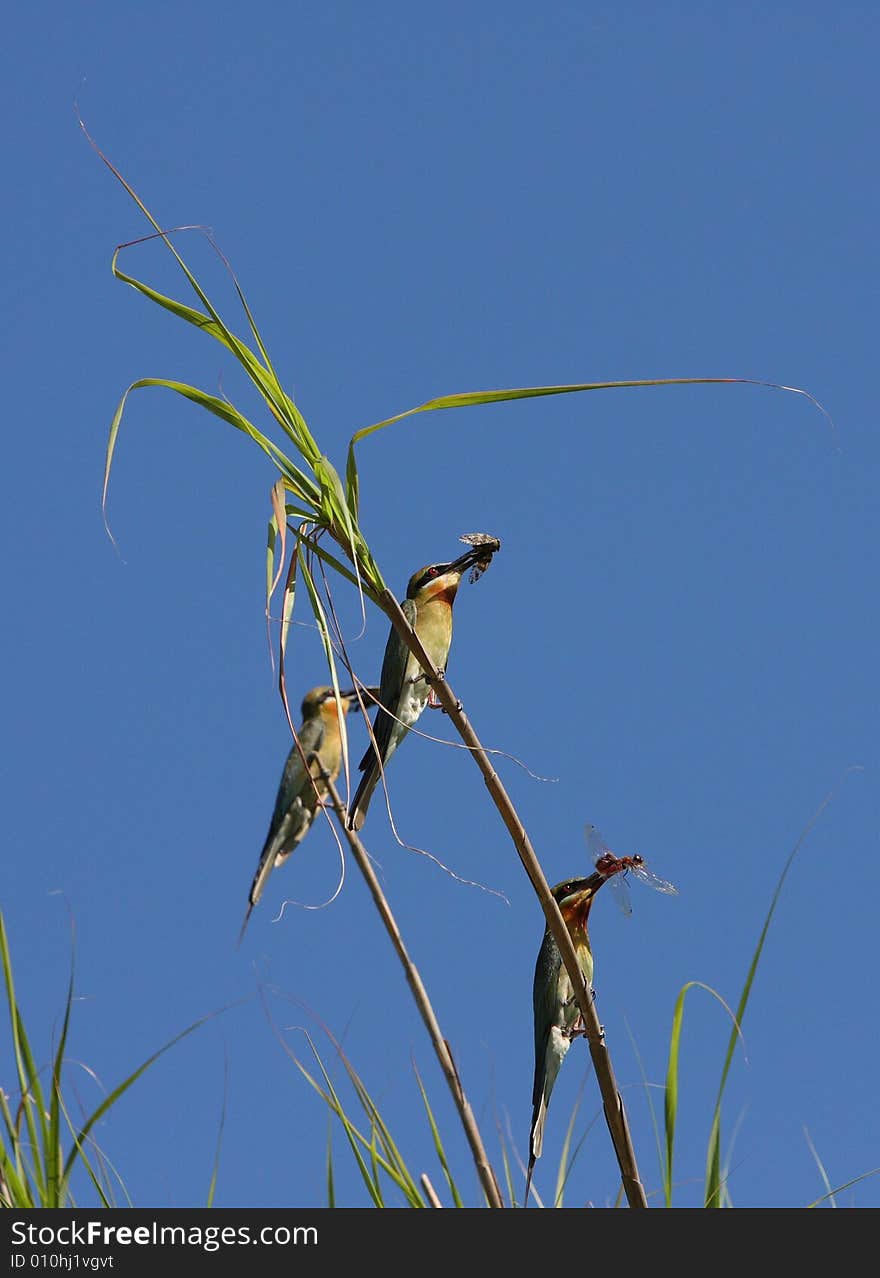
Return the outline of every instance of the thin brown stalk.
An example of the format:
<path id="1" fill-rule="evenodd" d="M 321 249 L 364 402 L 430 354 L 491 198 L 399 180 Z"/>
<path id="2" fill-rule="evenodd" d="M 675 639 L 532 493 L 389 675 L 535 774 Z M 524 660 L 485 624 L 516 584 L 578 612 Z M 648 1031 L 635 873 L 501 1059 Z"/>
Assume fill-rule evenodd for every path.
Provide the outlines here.
<path id="1" fill-rule="evenodd" d="M 427 992 L 417 968 L 409 956 L 394 916 L 380 885 L 359 835 L 346 827 L 347 812 L 333 783 L 325 774 L 328 794 L 342 830 L 366 882 L 402 966 L 458 1111 L 483 1190 L 490 1206 L 500 1208 L 504 1206 L 497 1180 L 489 1162 L 473 1112 L 468 1101 L 447 1041 L 442 1033 Z"/>
<path id="2" fill-rule="evenodd" d="M 622 1177 L 622 1185 L 630 1207 L 646 1208 L 648 1204 L 639 1173 L 623 1101 L 618 1089 L 604 1035 L 594 1007 L 591 992 L 585 984 L 569 934 L 527 833 L 486 752 L 442 672 L 435 667 L 391 591 L 386 589 L 378 600 L 397 632 L 420 663 L 428 681 L 481 771 L 492 799 L 510 835 L 525 870 L 533 886 L 571 981 L 579 1006 L 603 1102 L 605 1116 Z"/>

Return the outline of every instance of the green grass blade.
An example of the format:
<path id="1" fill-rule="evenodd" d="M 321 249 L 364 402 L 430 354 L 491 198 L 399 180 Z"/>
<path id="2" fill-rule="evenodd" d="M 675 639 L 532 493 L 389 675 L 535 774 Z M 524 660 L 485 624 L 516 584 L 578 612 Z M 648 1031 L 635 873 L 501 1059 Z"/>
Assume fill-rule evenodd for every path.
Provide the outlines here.
<path id="1" fill-rule="evenodd" d="M 382 1196 L 381 1183 L 379 1172 L 380 1164 L 380 1158 L 376 1143 L 377 1133 L 375 1124 L 371 1124 L 371 1136 L 369 1148 L 371 1168 L 375 1185 L 380 1196 Z"/>
<path id="2" fill-rule="evenodd" d="M 825 1186 L 826 1192 L 824 1198 L 829 1200 L 831 1208 L 837 1208 L 837 1204 L 835 1194 L 823 1163 L 813 1142 L 808 1129 L 805 1124 L 803 1128 L 807 1144 L 819 1172 L 821 1178 Z"/>
<path id="3" fill-rule="evenodd" d="M 341 1060 L 361 1106 L 370 1124 L 370 1136 L 369 1141 L 347 1115 L 329 1074 L 307 1031 L 303 1031 L 324 1078 L 326 1092 L 296 1057 L 292 1057 L 299 1069 L 342 1123 L 362 1176 L 376 1206 L 385 1206 L 382 1194 L 381 1170 L 400 1190 L 411 1207 L 424 1208 L 428 1205 L 407 1169 L 387 1126 L 363 1082 L 333 1036 L 328 1034 Z M 371 1176 L 358 1145 L 367 1151 L 372 1169 Z"/>
<path id="4" fill-rule="evenodd" d="M 148 1058 L 131 1074 L 111 1092 L 86 1121 L 75 1136 L 74 1143 L 67 1156 L 62 1173 L 61 1193 L 66 1192 L 68 1181 L 77 1156 L 82 1154 L 84 1144 L 92 1129 L 130 1087 L 139 1078 L 162 1056 L 172 1047 L 214 1017 L 217 1013 L 209 1013 L 194 1022 L 171 1039 Z"/>
<path id="5" fill-rule="evenodd" d="M 429 1122 L 436 1153 L 451 1193 L 456 1208 L 463 1208 L 463 1203 L 450 1169 L 440 1134 L 428 1098 L 427 1093 L 419 1072 L 414 1063 L 413 1066 L 416 1079 Z"/>
<path id="6" fill-rule="evenodd" d="M 734 1023 L 731 1031 L 734 1047 L 741 1034 L 734 1013 L 718 992 L 702 982 L 690 981 L 682 987 L 676 999 L 671 1030 L 664 1099 L 665 1145 L 665 1162 L 663 1170 L 664 1201 L 667 1207 L 672 1206 L 673 1167 L 674 1145 L 678 1105 L 680 1045 L 686 995 L 692 989 L 702 989 L 714 997 L 724 1008 Z"/>
<path id="7" fill-rule="evenodd" d="M 193 275 L 165 232 L 132 187 L 98 146 L 89 133 L 81 116 L 77 113 L 80 126 L 91 147 L 123 187 L 153 227 L 158 236 L 162 238 L 165 244 L 178 263 L 198 298 L 217 323 L 221 323 L 219 317 Z"/>
<path id="8" fill-rule="evenodd" d="M 328 1115 L 328 1132 L 326 1165 L 328 1208 L 336 1208 L 335 1188 L 332 1151 L 332 1122 Z"/>
<path id="9" fill-rule="evenodd" d="M 705 1181 L 704 1204 L 707 1208 L 719 1208 L 721 1204 L 721 1193 L 723 1182 L 721 1171 L 721 1163 L 720 1148 L 721 1144 L 720 1121 L 720 1112 L 716 1110 L 714 1114 L 711 1126 L 707 1151 L 707 1161 Z"/>
<path id="10" fill-rule="evenodd" d="M 359 512 L 359 476 L 354 451 L 350 446 L 347 454 L 346 471 L 346 504 L 352 518 L 357 521 Z"/>
<path id="11" fill-rule="evenodd" d="M 98 1166 L 104 1194 L 111 1207 L 119 1207 L 111 1184 L 114 1180 L 121 1190 L 125 1200 L 124 1206 L 130 1208 L 134 1206 L 121 1175 L 104 1150 L 99 1147 L 92 1136 L 88 1143 L 94 1150 L 95 1160 Z M 68 1186 L 66 1206 L 77 1206 L 69 1187 Z"/>
<path id="12" fill-rule="evenodd" d="M 375 601 L 384 588 L 384 583 L 377 590 L 367 581 L 360 579 L 340 560 L 324 549 L 321 544 L 306 534 L 299 532 L 292 526 L 288 525 L 289 531 L 294 532 L 300 542 L 306 545 L 310 553 L 314 553 L 320 560 L 330 566 L 338 573 L 355 586 L 360 587 L 367 596 Z"/>
<path id="13" fill-rule="evenodd" d="M 308 1034 L 306 1033 L 307 1040 L 324 1078 L 327 1091 L 316 1081 L 297 1058 L 293 1058 L 298 1067 L 342 1124 L 364 1180 L 376 1206 L 385 1206 L 381 1199 L 381 1188 L 372 1178 L 360 1150 L 361 1146 L 368 1151 L 373 1147 L 372 1136 L 369 1141 L 348 1116 L 322 1060 Z M 380 1159 L 381 1166 L 390 1173 L 392 1169 L 384 1160 Z"/>
<path id="14" fill-rule="evenodd" d="M 213 1164 L 206 1205 L 209 1209 L 213 1207 L 219 1173 L 220 1162 L 227 1110 L 228 1100 L 228 1054 L 224 1062 L 224 1080 L 223 1097 Z"/>
<path id="15" fill-rule="evenodd" d="M 0 1144 L 0 1169 L 11 1193 L 15 1193 L 15 1205 L 25 1207 L 38 1205 L 36 1194 L 29 1177 L 19 1132 L 12 1115 L 6 1094 L 0 1086 L 0 1111 L 3 1117 L 10 1153 Z"/>
<path id="16" fill-rule="evenodd" d="M 209 241 L 224 263 L 230 276 L 265 368 L 272 381 L 277 399 L 284 415 L 294 430 L 288 432 L 295 441 L 302 454 L 311 462 L 320 452 L 303 416 L 295 403 L 283 389 L 246 298 L 237 278 L 228 260 L 209 235 Z M 281 425 L 287 429 L 283 419 Z"/>
<path id="17" fill-rule="evenodd" d="M 38 1206 L 30 1192 L 30 1188 L 26 1181 L 19 1180 L 13 1167 L 9 1166 L 5 1156 L 0 1150 L 0 1208 L 34 1209 Z"/>
<path id="18" fill-rule="evenodd" d="M 580 1155 L 593 1128 L 600 1115 L 596 1114 L 590 1121 L 576 1144 L 569 1160 L 564 1168 L 564 1173 L 558 1182 L 556 1192 L 558 1199 L 554 1197 L 554 1207 L 563 1207 L 562 1194 L 574 1169 L 577 1160 Z M 559 1169 L 562 1170 L 562 1164 Z"/>
<path id="19" fill-rule="evenodd" d="M 506 1141 L 502 1137 L 501 1144 L 501 1153 L 503 1172 L 508 1195 L 508 1201 L 511 1207 L 516 1208 L 519 1206 L 515 1196 L 511 1164 L 508 1154 Z"/>
<path id="20" fill-rule="evenodd" d="M 46 1189 L 44 1156 L 49 1144 L 49 1121 L 38 1072 L 19 1007 L 16 1003 L 14 1018 L 15 1025 L 14 1040 L 17 1067 L 20 1059 L 19 1078 L 22 1085 L 21 1109 L 24 1116 L 34 1155 L 34 1172 L 40 1188 L 41 1196 L 45 1195 Z M 39 1121 L 39 1140 L 37 1126 L 34 1120 L 34 1111 Z"/>
<path id="21" fill-rule="evenodd" d="M 378 1108 L 372 1099 L 365 1085 L 337 1043 L 336 1047 L 358 1097 L 359 1102 L 370 1121 L 373 1142 L 378 1134 L 384 1153 L 383 1166 L 402 1192 L 411 1206 L 421 1208 L 427 1206 L 413 1176 L 409 1171 Z"/>
<path id="22" fill-rule="evenodd" d="M 734 1026 L 730 1036 L 719 1086 L 708 1148 L 705 1193 L 705 1206 L 717 1206 L 721 1183 L 720 1121 L 722 1100 L 738 1034 L 742 1025 L 749 998 L 768 932 L 788 874 L 804 842 L 837 792 L 838 784 L 827 794 L 813 815 L 801 831 L 785 863 L 774 892 L 752 957 L 736 1011 Z M 852 772 L 864 770 L 856 765 L 845 769 L 841 781 Z"/>
<path id="23" fill-rule="evenodd" d="M 102 493 L 102 509 L 106 510 L 109 481 L 120 425 L 129 394 L 136 389 L 155 387 L 171 390 L 205 409 L 250 437 L 273 462 L 289 482 L 292 488 L 307 504 L 320 502 L 320 492 L 311 480 L 291 462 L 281 450 L 240 413 L 224 400 L 190 385 L 167 379 L 145 378 L 133 382 L 122 395 L 111 423 L 106 451 Z"/>
<path id="24" fill-rule="evenodd" d="M 128 244 L 119 245 L 114 251 L 111 261 L 111 269 L 115 278 L 131 287 L 164 309 L 205 333 L 213 337 L 234 354 L 236 344 L 235 340 L 205 297 L 202 299 L 208 313 L 197 310 L 175 299 L 161 293 L 144 282 L 124 272 L 119 265 L 120 254 L 126 249 L 143 242 L 139 240 Z M 170 240 L 163 236 L 166 243 L 170 245 Z"/>
<path id="25" fill-rule="evenodd" d="M 583 1085 L 582 1085 L 572 1107 L 567 1125 L 558 1163 L 556 1185 L 554 1190 L 553 1203 L 555 1208 L 562 1208 L 564 1204 L 564 1192 L 570 1170 L 569 1161 L 569 1154 L 576 1121 L 581 1105 L 583 1093 Z"/>
<path id="26" fill-rule="evenodd" d="M 687 991 L 691 986 L 687 985 L 680 990 L 675 1004 L 670 1039 L 664 1100 L 665 1128 L 665 1162 L 663 1172 L 664 1199 L 666 1207 L 671 1207 L 673 1178 L 674 1144 L 678 1104 L 678 1072 L 681 1030 L 683 1020 L 684 1002 Z"/>
<path id="27" fill-rule="evenodd" d="M 282 390 L 275 376 L 263 366 L 247 345 L 231 332 L 212 308 L 210 317 L 175 299 L 161 293 L 144 282 L 122 271 L 117 262 L 121 250 L 131 245 L 122 245 L 115 250 L 111 265 L 114 276 L 169 312 L 217 340 L 233 354 L 266 403 L 275 419 L 311 465 L 318 458 L 319 452 L 297 409 L 293 418 L 288 408 L 292 403 Z M 188 276 L 193 283 L 195 278 L 187 272 Z M 165 242 L 171 244 L 167 237 L 162 235 Z"/>
<path id="28" fill-rule="evenodd" d="M 733 1151 L 741 1129 L 745 1121 L 746 1109 L 743 1107 L 735 1123 L 722 1169 L 718 1199 L 719 1206 L 726 1209 L 732 1208 L 734 1204 L 729 1189 L 732 1172 Z"/>
<path id="29" fill-rule="evenodd" d="M 0 1103 L 4 1110 L 4 1118 L 13 1135 L 10 1141 L 10 1148 L 15 1155 L 15 1162 L 10 1156 L 3 1144 L 0 1144 L 0 1207 L 34 1208 L 40 1205 L 37 1201 L 21 1157 L 20 1144 L 12 1126 L 5 1095 L 0 1088 Z"/>
<path id="30" fill-rule="evenodd" d="M 467 392 L 437 397 L 422 404 L 362 429 L 353 436 L 349 446 L 349 466 L 352 462 L 354 445 L 375 432 L 415 414 L 453 408 L 475 406 L 547 396 L 608 389 L 710 384 L 743 384 L 767 387 L 805 396 L 831 421 L 826 411 L 812 395 L 799 388 L 745 378 L 711 378 L 697 377 L 629 380 Z"/>
<path id="31" fill-rule="evenodd" d="M 62 1030 L 52 1068 L 52 1090 L 49 1125 L 49 1145 L 46 1152 L 47 1207 L 61 1208 L 64 1204 L 60 1197 L 62 1156 L 60 1122 L 61 1094 L 61 1076 L 69 1028 L 74 989 L 74 974 L 75 954 L 72 936 L 71 943 L 70 974 Z"/>
<path id="32" fill-rule="evenodd" d="M 368 1149 L 370 1144 L 349 1119 L 336 1093 L 329 1075 L 309 1035 L 306 1032 L 306 1038 L 325 1080 L 326 1092 L 296 1056 L 291 1057 L 303 1075 L 322 1098 L 341 1123 L 362 1178 L 375 1207 L 384 1207 L 380 1187 L 375 1183 L 359 1148 L 359 1143 Z"/>
<path id="33" fill-rule="evenodd" d="M 666 1191 L 665 1179 L 666 1175 L 666 1153 L 661 1135 L 658 1117 L 652 1094 L 653 1089 L 646 1072 L 643 1059 L 636 1040 L 629 1024 L 625 1019 L 625 1027 L 641 1074 L 642 1084 L 648 1106 L 660 1171 L 661 1180 L 664 1184 L 664 1191 Z"/>
<path id="34" fill-rule="evenodd" d="M 824 1195 L 808 1205 L 808 1209 L 816 1208 L 830 1196 L 841 1193 L 845 1190 L 861 1181 L 876 1175 L 880 1174 L 880 1167 L 879 1167 L 855 1177 L 831 1190 L 829 1194 Z"/>
<path id="35" fill-rule="evenodd" d="M 231 350 L 260 390 L 276 417 L 306 457 L 311 461 L 319 454 L 300 413 L 281 389 L 237 280 L 231 271 L 232 279 L 255 339 L 266 361 L 267 368 L 263 367 L 247 346 L 231 333 L 166 233 L 133 188 L 98 146 L 87 130 L 82 117 L 78 115 L 79 124 L 89 143 L 141 211 L 174 258 L 208 315 L 203 315 L 152 290 L 146 285 L 122 272 L 117 260 L 123 246 L 119 246 L 113 256 L 112 269 L 115 276 L 202 330 L 207 331 Z"/>
<path id="36" fill-rule="evenodd" d="M 102 1207 L 109 1208 L 114 1205 L 105 1191 L 100 1177 L 93 1167 L 86 1151 L 86 1146 L 92 1138 L 80 1139 L 77 1133 L 77 1129 L 68 1112 L 62 1096 L 59 1092 L 59 1104 L 70 1131 L 74 1138 L 74 1145 L 70 1153 L 75 1158 L 77 1149 L 79 1159 L 85 1169 L 100 1200 Z M 71 1196 L 69 1188 L 69 1176 L 65 1173 L 61 1178 L 59 1186 L 59 1193 L 63 1196 L 63 1200 L 56 1205 L 63 1206 Z"/>
<path id="37" fill-rule="evenodd" d="M 297 438 L 306 441 L 309 450 L 300 448 L 306 456 L 318 455 L 318 448 L 308 429 L 306 422 L 293 400 L 284 392 L 243 291 L 229 261 L 216 244 L 209 234 L 209 241 L 222 260 L 230 276 L 241 306 L 265 367 L 275 383 L 279 396 L 297 432 Z"/>
<path id="38" fill-rule="evenodd" d="M 322 512 L 332 514 L 331 527 L 340 545 L 348 548 L 347 552 L 355 567 L 358 589 L 361 589 L 359 564 L 362 559 L 369 575 L 373 562 L 362 536 L 353 523 L 346 495 L 337 472 L 328 459 L 322 455 L 314 464 L 314 470 L 321 486 Z M 379 592 L 382 588 L 382 581 L 380 575 L 377 580 L 371 580 L 371 585 Z"/>
<path id="39" fill-rule="evenodd" d="M 45 1151 L 49 1148 L 49 1123 L 39 1077 L 15 994 L 12 964 L 3 914 L 0 910 L 0 958 L 3 966 L 17 1074 L 21 1093 L 21 1105 L 32 1152 L 32 1172 L 41 1205 L 45 1203 L 47 1190 L 45 1166 L 41 1162 L 40 1150 Z M 39 1133 L 34 1117 L 34 1108 L 39 1118 Z"/>

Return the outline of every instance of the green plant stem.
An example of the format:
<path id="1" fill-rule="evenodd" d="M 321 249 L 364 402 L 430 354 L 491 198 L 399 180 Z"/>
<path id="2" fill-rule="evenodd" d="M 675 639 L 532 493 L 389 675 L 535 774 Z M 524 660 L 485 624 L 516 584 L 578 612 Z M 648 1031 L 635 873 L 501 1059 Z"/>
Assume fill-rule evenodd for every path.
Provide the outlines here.
<path id="1" fill-rule="evenodd" d="M 623 1101 L 618 1089 L 604 1035 L 594 1007 L 591 992 L 585 984 L 569 934 L 527 833 L 487 754 L 442 672 L 435 667 L 392 592 L 386 588 L 378 600 L 397 632 L 420 663 L 428 681 L 481 771 L 490 795 L 510 835 L 525 870 L 533 886 L 572 983 L 581 1013 L 593 1063 L 602 1096 L 604 1112 L 622 1177 L 622 1185 L 630 1207 L 646 1208 L 648 1204 L 639 1173 Z"/>
<path id="2" fill-rule="evenodd" d="M 329 796 L 340 826 L 366 882 L 402 966 L 458 1111 L 483 1189 L 490 1206 L 500 1208 L 504 1206 L 497 1180 L 488 1159 L 476 1121 L 467 1098 L 447 1041 L 443 1036 L 429 997 L 418 970 L 408 954 L 398 925 L 373 869 L 365 848 L 358 834 L 346 827 L 347 811 L 332 781 L 325 773 L 324 778 Z"/>

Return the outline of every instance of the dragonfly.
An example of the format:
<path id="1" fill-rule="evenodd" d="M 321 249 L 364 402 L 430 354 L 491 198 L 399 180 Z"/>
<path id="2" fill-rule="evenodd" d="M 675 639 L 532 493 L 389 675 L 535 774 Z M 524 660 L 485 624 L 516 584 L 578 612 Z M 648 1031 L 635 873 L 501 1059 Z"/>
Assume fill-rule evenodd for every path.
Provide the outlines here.
<path id="1" fill-rule="evenodd" d="M 632 910 L 626 879 L 630 874 L 641 882 L 657 891 L 671 895 L 678 895 L 678 889 L 671 883 L 658 877 L 648 869 L 642 856 L 638 854 L 619 856 L 611 851 L 594 825 L 588 823 L 585 830 L 588 849 L 597 871 L 610 881 L 610 888 L 624 914 L 630 917 Z"/>

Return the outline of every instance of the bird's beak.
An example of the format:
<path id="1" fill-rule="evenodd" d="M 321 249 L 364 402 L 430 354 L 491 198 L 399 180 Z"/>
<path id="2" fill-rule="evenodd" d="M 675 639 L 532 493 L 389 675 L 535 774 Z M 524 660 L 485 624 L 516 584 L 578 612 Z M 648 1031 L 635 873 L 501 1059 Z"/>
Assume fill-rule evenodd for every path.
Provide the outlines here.
<path id="1" fill-rule="evenodd" d="M 607 881 L 606 876 L 598 872 L 595 872 L 581 882 L 581 886 L 577 890 L 576 895 L 581 899 L 586 898 L 592 900 L 601 886 Z"/>
<path id="2" fill-rule="evenodd" d="M 361 695 L 367 702 L 379 700 L 380 687 L 376 686 L 374 687 L 362 687 L 360 690 Z M 340 699 L 347 700 L 357 701 L 358 693 L 358 689 L 352 688 L 352 689 L 340 692 Z"/>
<path id="3" fill-rule="evenodd" d="M 482 559 L 486 560 L 486 545 L 472 547 L 457 559 L 446 565 L 443 570 L 444 574 L 452 572 L 456 572 L 460 576 Z"/>

